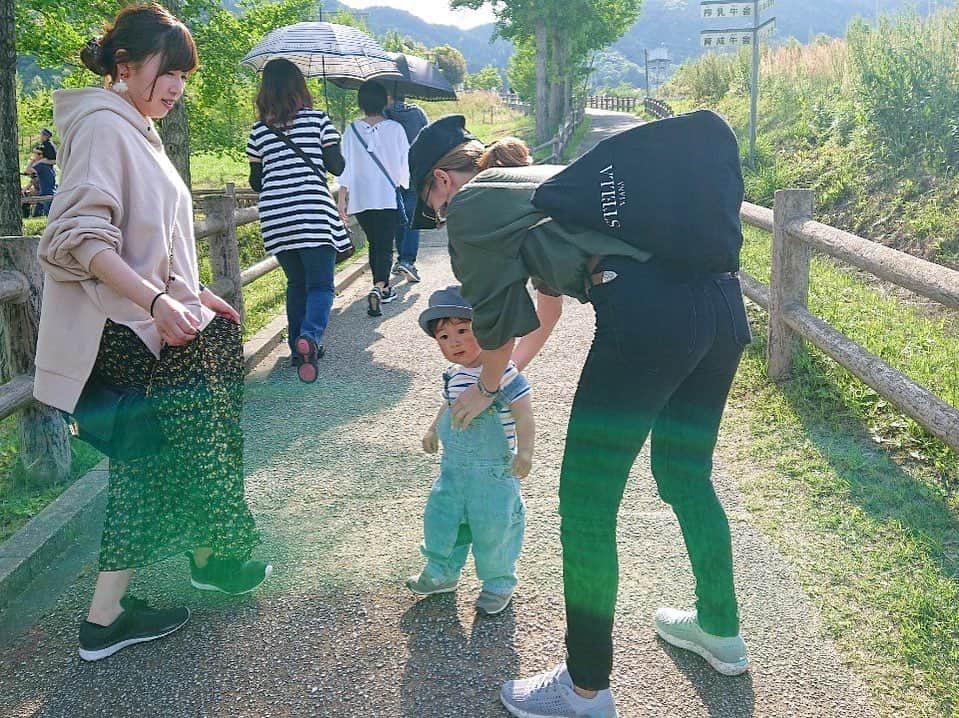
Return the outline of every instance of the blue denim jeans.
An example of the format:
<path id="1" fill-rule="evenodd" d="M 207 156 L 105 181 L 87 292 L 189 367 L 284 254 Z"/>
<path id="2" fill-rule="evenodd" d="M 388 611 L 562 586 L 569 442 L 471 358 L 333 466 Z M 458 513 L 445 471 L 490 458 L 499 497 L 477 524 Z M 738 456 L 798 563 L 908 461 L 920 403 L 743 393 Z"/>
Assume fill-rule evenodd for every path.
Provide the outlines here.
<path id="1" fill-rule="evenodd" d="M 414 265 L 417 257 L 420 239 L 420 230 L 409 229 L 401 223 L 396 229 L 395 240 L 398 261 Z M 403 190 L 403 196 L 407 212 L 411 219 L 417 203 L 417 191 L 413 189 Z"/>
<path id="2" fill-rule="evenodd" d="M 320 345 L 327 325 L 334 298 L 335 249 L 331 246 L 316 247 L 281 251 L 275 256 L 287 278 L 286 303 L 289 331 L 288 341 L 292 352 L 296 339 L 304 335 Z"/>
<path id="3" fill-rule="evenodd" d="M 463 430 L 451 428 L 450 411 L 445 412 L 438 425 L 438 431 L 443 447 L 440 476 L 433 485 L 424 513 L 424 540 L 421 551 L 428 560 L 425 572 L 433 578 L 456 578 L 464 566 L 471 544 L 478 576 L 486 589 L 501 594 L 509 593 L 516 584 L 515 563 L 521 550 L 525 527 L 525 509 L 518 480 L 511 473 L 512 456 L 494 404 Z"/>
<path id="4" fill-rule="evenodd" d="M 615 280 L 589 289 L 596 316 L 595 337 L 580 378 L 570 417 L 560 481 L 560 505 L 567 629 L 568 670 L 577 686 L 597 690 L 608 688 L 612 659 L 612 631 L 619 576 L 616 536 L 618 510 L 630 470 L 647 437 L 651 436 L 651 468 L 661 499 L 672 507 L 682 532 L 695 580 L 699 624 L 707 632 L 721 636 L 737 635 L 739 626 L 728 521 L 711 482 L 712 458 L 726 398 L 750 334 L 738 277 L 688 273 L 653 259 L 645 264 L 621 257 L 607 257 L 597 269 L 616 271 Z"/>

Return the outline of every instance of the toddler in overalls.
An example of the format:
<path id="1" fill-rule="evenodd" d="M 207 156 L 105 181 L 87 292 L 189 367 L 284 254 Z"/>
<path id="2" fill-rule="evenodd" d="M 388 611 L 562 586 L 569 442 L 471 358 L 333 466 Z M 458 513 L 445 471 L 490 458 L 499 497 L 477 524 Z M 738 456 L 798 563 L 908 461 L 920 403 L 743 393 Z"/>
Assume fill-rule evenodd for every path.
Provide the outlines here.
<path id="1" fill-rule="evenodd" d="M 420 575 L 408 578 L 406 585 L 414 594 L 427 595 L 454 591 L 471 546 L 478 576 L 484 584 L 476 603 L 477 610 L 491 616 L 507 608 L 516 584 L 515 563 L 521 549 L 525 526 L 525 511 L 518 480 L 529 474 L 535 434 L 529 384 L 511 360 L 504 374 L 492 405 L 463 429 L 453 429 L 449 408 L 463 391 L 478 382 L 481 372 L 481 348 L 471 330 L 472 308 L 463 300 L 456 285 L 432 293 L 428 307 L 419 318 L 420 326 L 436 341 L 445 358 L 452 363 L 444 373 L 443 405 L 423 439 L 424 451 L 435 454 L 441 441 L 443 446 L 440 475 L 433 485 L 424 513 L 424 539 L 421 550 L 428 560 Z"/>

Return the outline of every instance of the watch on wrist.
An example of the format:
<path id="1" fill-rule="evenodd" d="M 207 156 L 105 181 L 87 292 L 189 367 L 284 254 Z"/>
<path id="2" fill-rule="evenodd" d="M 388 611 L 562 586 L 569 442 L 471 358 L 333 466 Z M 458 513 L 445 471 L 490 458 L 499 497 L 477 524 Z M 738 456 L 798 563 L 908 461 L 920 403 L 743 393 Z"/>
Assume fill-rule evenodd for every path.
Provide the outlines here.
<path id="1" fill-rule="evenodd" d="M 485 387 L 483 383 L 481 378 L 478 378 L 476 384 L 479 391 L 483 397 L 491 399 L 496 397 L 497 391 L 491 391 Z"/>

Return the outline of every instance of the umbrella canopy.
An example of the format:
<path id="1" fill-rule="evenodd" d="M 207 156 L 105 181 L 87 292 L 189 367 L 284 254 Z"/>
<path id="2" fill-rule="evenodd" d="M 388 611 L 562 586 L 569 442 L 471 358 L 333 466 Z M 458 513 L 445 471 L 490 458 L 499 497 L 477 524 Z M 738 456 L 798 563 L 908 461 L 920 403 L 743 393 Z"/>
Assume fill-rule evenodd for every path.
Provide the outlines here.
<path id="1" fill-rule="evenodd" d="M 451 84 L 437 67 L 423 58 L 402 53 L 387 53 L 394 62 L 402 77 L 398 78 L 381 77 L 377 78 L 387 89 L 392 97 L 400 96 L 424 100 L 456 100 L 457 96 Z M 346 89 L 357 89 L 362 82 L 345 79 L 331 78 L 334 84 Z"/>
<path id="2" fill-rule="evenodd" d="M 246 54 L 241 63 L 260 72 L 271 59 L 283 58 L 293 62 L 306 77 L 320 77 L 353 81 L 360 83 L 373 78 L 402 78 L 392 58 L 370 36 L 355 28 L 340 24 L 324 22 L 304 22 L 274 29 Z"/>

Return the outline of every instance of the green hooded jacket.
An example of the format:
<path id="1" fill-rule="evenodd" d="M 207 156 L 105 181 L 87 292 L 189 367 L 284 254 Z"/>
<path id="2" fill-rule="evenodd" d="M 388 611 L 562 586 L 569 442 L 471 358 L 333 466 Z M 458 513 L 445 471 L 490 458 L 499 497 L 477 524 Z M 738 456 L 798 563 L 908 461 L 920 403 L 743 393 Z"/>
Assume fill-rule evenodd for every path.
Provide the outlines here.
<path id="1" fill-rule="evenodd" d="M 532 278 L 536 286 L 546 293 L 568 295 L 586 303 L 587 262 L 593 256 L 619 255 L 647 261 L 651 255 L 617 238 L 595 231 L 556 221 L 533 206 L 530 199 L 538 185 L 561 170 L 562 166 L 539 165 L 513 168 L 492 168 L 482 172 L 461 188 L 448 205 L 447 224 L 452 270 L 462 286 L 462 295 L 473 308 L 473 331 L 483 349 L 496 349 L 514 338 L 527 335 L 539 327 L 534 305 L 526 283 Z"/>

